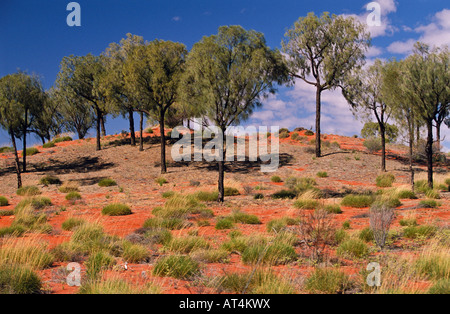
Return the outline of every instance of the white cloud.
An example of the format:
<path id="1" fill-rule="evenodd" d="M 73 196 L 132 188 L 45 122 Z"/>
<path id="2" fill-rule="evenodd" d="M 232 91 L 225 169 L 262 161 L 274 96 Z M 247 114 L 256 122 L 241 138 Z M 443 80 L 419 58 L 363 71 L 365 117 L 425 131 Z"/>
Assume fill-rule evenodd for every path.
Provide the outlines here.
<path id="1" fill-rule="evenodd" d="M 376 57 L 382 54 L 383 52 L 383 48 L 375 46 L 371 46 L 366 54 L 366 57 L 373 58 L 371 57 Z"/>
<path id="2" fill-rule="evenodd" d="M 174 16 L 172 19 L 172 21 L 178 22 L 181 21 L 181 17 L 179 16 Z"/>
<path id="3" fill-rule="evenodd" d="M 420 34 L 419 38 L 415 39 L 409 39 L 405 41 L 397 41 L 392 43 L 387 49 L 392 53 L 405 54 L 405 55 L 411 53 L 414 43 L 418 41 L 423 42 L 431 46 L 443 46 L 445 45 L 450 46 L 450 9 L 444 9 L 443 11 L 437 12 L 433 18 L 431 23 L 427 25 L 422 25 L 414 29 L 414 32 Z"/>

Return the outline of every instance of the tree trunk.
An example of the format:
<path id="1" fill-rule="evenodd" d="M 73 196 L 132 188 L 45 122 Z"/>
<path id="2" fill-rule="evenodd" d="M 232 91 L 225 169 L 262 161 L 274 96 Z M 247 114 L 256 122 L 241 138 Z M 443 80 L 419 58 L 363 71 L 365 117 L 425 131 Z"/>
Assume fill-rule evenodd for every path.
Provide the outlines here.
<path id="1" fill-rule="evenodd" d="M 382 155 L 381 170 L 382 172 L 386 172 L 386 133 L 384 122 L 379 124 L 380 128 L 380 132 L 382 148 Z"/>
<path id="2" fill-rule="evenodd" d="M 102 113 L 101 116 L 101 120 L 102 136 L 104 137 L 106 136 L 106 132 L 105 123 L 104 115 Z"/>
<path id="3" fill-rule="evenodd" d="M 427 139 L 426 150 L 427 158 L 428 178 L 428 184 L 431 189 L 433 188 L 433 128 L 432 121 L 427 121 L 427 128 L 428 134 Z"/>
<path id="4" fill-rule="evenodd" d="M 46 137 L 40 136 L 42 144 L 43 145 L 44 145 L 46 141 L 45 138 Z"/>
<path id="5" fill-rule="evenodd" d="M 134 115 L 133 117 L 134 112 L 131 108 L 129 111 L 129 116 L 130 130 L 130 134 L 131 144 L 132 146 L 136 146 L 136 138 L 135 134 L 134 119 Z"/>
<path id="6" fill-rule="evenodd" d="M 225 154 L 224 150 L 225 144 L 225 139 L 224 134 L 225 136 L 225 132 L 222 128 L 221 133 L 222 131 L 222 140 L 223 138 L 222 144 L 222 148 L 219 153 L 221 154 L 220 159 L 218 162 L 219 173 L 218 184 L 218 202 L 223 203 L 225 194 L 224 187 L 224 174 L 225 170 L 224 167 L 225 157 L 224 159 Z"/>
<path id="7" fill-rule="evenodd" d="M 165 131 L 164 126 L 165 110 L 163 109 L 161 109 L 160 114 L 160 129 L 161 149 L 161 174 L 165 174 L 167 172 L 166 163 L 165 141 Z"/>
<path id="8" fill-rule="evenodd" d="M 420 128 L 419 124 L 417 124 L 416 129 L 416 147 L 419 147 L 420 143 Z"/>
<path id="9" fill-rule="evenodd" d="M 139 151 L 143 151 L 144 150 L 143 147 L 143 124 L 144 116 L 143 112 L 140 112 L 140 146 Z"/>
<path id="10" fill-rule="evenodd" d="M 15 165 L 17 177 L 17 182 L 18 188 L 21 188 L 22 186 L 21 174 L 20 163 L 18 154 L 17 149 L 17 147 L 14 135 L 12 130 L 10 128 L 9 132 L 11 137 L 11 141 L 13 146 L 15 157 Z"/>
<path id="11" fill-rule="evenodd" d="M 27 157 L 26 150 L 27 144 L 26 140 L 27 132 L 28 116 L 28 112 L 29 111 L 25 110 L 25 120 L 23 128 L 23 167 L 23 172 L 25 173 L 27 170 L 26 164 L 27 160 L 26 161 Z"/>
<path id="12" fill-rule="evenodd" d="M 442 122 L 436 122 L 436 132 L 437 146 L 440 153 L 441 150 L 441 126 Z"/>
<path id="13" fill-rule="evenodd" d="M 409 153 L 410 173 L 411 187 L 413 194 L 415 190 L 414 183 L 414 177 L 415 177 L 413 165 L 413 155 L 414 135 L 414 129 L 413 120 L 409 122 Z"/>
<path id="14" fill-rule="evenodd" d="M 101 113 L 99 109 L 97 109 L 96 130 L 97 134 L 96 135 L 97 146 L 96 150 L 99 151 L 101 150 L 101 123 L 102 117 Z"/>
<path id="15" fill-rule="evenodd" d="M 316 156 L 317 158 L 321 157 L 321 131 L 320 127 L 321 117 L 321 92 L 322 92 L 320 87 L 317 87 L 316 92 Z"/>

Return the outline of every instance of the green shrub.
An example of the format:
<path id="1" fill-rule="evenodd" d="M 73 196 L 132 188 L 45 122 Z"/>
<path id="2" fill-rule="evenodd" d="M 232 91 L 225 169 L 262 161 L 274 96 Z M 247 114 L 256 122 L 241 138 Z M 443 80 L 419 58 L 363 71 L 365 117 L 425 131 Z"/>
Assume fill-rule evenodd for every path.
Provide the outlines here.
<path id="1" fill-rule="evenodd" d="M 43 148 L 47 149 L 48 148 L 52 148 L 56 146 L 57 145 L 53 142 L 48 142 L 44 144 L 43 143 Z"/>
<path id="2" fill-rule="evenodd" d="M 162 177 L 159 177 L 155 179 L 155 182 L 161 186 L 162 186 L 167 183 L 169 182 L 164 178 Z"/>
<path id="3" fill-rule="evenodd" d="M 197 199 L 200 201 L 207 202 L 213 202 L 218 200 L 218 192 L 211 192 L 201 191 L 196 194 L 195 194 Z"/>
<path id="4" fill-rule="evenodd" d="M 150 229 L 145 232 L 145 238 L 149 240 L 151 243 L 167 245 L 171 240 L 172 242 L 173 237 L 172 233 L 168 230 L 164 228 L 157 228 L 153 229 Z"/>
<path id="5" fill-rule="evenodd" d="M 318 172 L 317 175 L 319 178 L 326 178 L 328 177 L 328 173 L 326 172 Z"/>
<path id="6" fill-rule="evenodd" d="M 351 227 L 350 221 L 346 220 L 348 221 L 346 221 L 342 224 L 342 228 L 346 230 L 350 229 Z"/>
<path id="7" fill-rule="evenodd" d="M 62 225 L 62 229 L 67 231 L 71 231 L 80 226 L 86 223 L 86 222 L 84 219 L 72 217 L 64 221 Z"/>
<path id="8" fill-rule="evenodd" d="M 343 294 L 352 288 L 352 284 L 348 275 L 341 271 L 337 269 L 329 269 L 317 268 L 314 272 L 306 281 L 305 287 L 308 292 L 315 293 L 338 294 Z"/>
<path id="9" fill-rule="evenodd" d="M 413 192 L 409 190 L 402 190 L 397 193 L 397 197 L 400 199 L 417 199 L 417 197 L 414 192 Z"/>
<path id="10" fill-rule="evenodd" d="M 351 194 L 346 196 L 345 196 L 341 203 L 341 205 L 347 207 L 360 208 L 364 208 L 369 207 L 373 204 L 375 200 L 373 196 L 369 195 L 355 195 Z"/>
<path id="11" fill-rule="evenodd" d="M 241 212 L 234 212 L 230 218 L 236 223 L 249 224 L 253 225 L 260 224 L 261 224 L 261 222 L 257 216 Z"/>
<path id="12" fill-rule="evenodd" d="M 416 261 L 414 266 L 418 273 L 422 274 L 426 276 L 432 280 L 446 279 L 448 280 L 450 276 L 450 260 L 448 257 L 448 250 L 447 253 L 435 252 L 430 253 L 420 256 L 418 260 Z"/>
<path id="13" fill-rule="evenodd" d="M 319 203 L 317 200 L 307 199 L 300 199 L 296 201 L 295 200 L 294 207 L 298 209 L 311 210 L 315 209 L 319 207 Z"/>
<path id="14" fill-rule="evenodd" d="M 23 200 L 18 203 L 15 209 L 16 211 L 25 208 L 23 207 L 31 206 L 33 209 L 38 210 L 42 209 L 48 206 L 51 206 L 52 204 L 51 200 L 47 197 L 34 197 L 32 198 L 28 198 Z"/>
<path id="15" fill-rule="evenodd" d="M 235 196 L 240 195 L 239 191 L 236 188 L 226 187 L 224 189 L 224 196 Z"/>
<path id="16" fill-rule="evenodd" d="M 369 253 L 368 247 L 367 246 L 363 241 L 355 239 L 350 239 L 340 244 L 337 250 L 337 255 L 343 257 L 348 257 L 361 258 L 366 257 Z"/>
<path id="17" fill-rule="evenodd" d="M 343 227 L 342 229 L 338 229 L 335 233 L 335 242 L 336 244 L 340 244 L 348 239 L 349 237 L 347 233 Z"/>
<path id="18" fill-rule="evenodd" d="M 245 264 L 256 264 L 259 262 L 263 264 L 272 265 L 280 265 L 289 263 L 294 261 L 298 258 L 294 248 L 290 245 L 284 243 L 278 242 L 279 243 L 274 243 L 268 246 L 264 245 L 255 245 L 249 246 L 243 251 L 242 256 L 242 262 Z"/>
<path id="19" fill-rule="evenodd" d="M 199 273 L 199 264 L 191 258 L 187 256 L 169 256 L 161 259 L 157 262 L 153 270 L 153 274 L 156 276 L 169 277 L 180 279 L 187 279 Z"/>
<path id="20" fill-rule="evenodd" d="M 305 136 L 313 136 L 315 133 L 313 131 L 309 130 L 308 129 L 305 133 Z"/>
<path id="21" fill-rule="evenodd" d="M 48 175 L 40 179 L 40 184 L 47 186 L 50 185 L 58 185 L 62 183 L 60 179 L 54 176 L 50 176 Z"/>
<path id="22" fill-rule="evenodd" d="M 209 249 L 210 245 L 203 237 L 191 236 L 179 238 L 174 238 L 169 242 L 165 244 L 165 248 L 170 251 L 185 254 L 187 254 L 196 250 L 203 249 Z"/>
<path id="23" fill-rule="evenodd" d="M 114 179 L 107 178 L 103 178 L 105 179 L 101 179 L 98 183 L 99 186 L 102 187 L 108 187 L 115 186 L 117 185 L 116 181 L 112 180 Z"/>
<path id="24" fill-rule="evenodd" d="M 131 215 L 132 213 L 131 209 L 127 205 L 119 203 L 114 203 L 116 204 L 111 204 L 104 207 L 102 211 L 102 214 L 106 216 L 118 216 Z"/>
<path id="25" fill-rule="evenodd" d="M 189 226 L 189 223 L 184 220 L 180 218 L 166 218 L 154 217 L 156 218 L 151 218 L 146 220 L 144 223 L 143 227 L 146 228 L 165 228 L 171 230 L 180 230 L 184 228 Z"/>
<path id="26" fill-rule="evenodd" d="M 216 230 L 221 230 L 230 229 L 234 227 L 234 224 L 232 219 L 228 217 L 224 218 L 222 218 L 217 221 L 215 227 Z"/>
<path id="27" fill-rule="evenodd" d="M 176 194 L 175 193 L 174 191 L 169 191 L 162 193 L 162 197 L 167 199 L 172 197 Z"/>
<path id="28" fill-rule="evenodd" d="M 368 227 L 363 229 L 359 232 L 359 239 L 365 242 L 370 242 L 374 241 L 374 236 L 373 232 L 371 228 Z"/>
<path id="29" fill-rule="evenodd" d="M 279 135 L 279 139 L 285 139 L 290 137 L 290 134 L 287 132 L 280 132 Z"/>
<path id="30" fill-rule="evenodd" d="M 211 225 L 209 221 L 207 220 L 199 220 L 198 222 L 197 220 L 197 225 L 200 227 L 207 227 Z"/>
<path id="31" fill-rule="evenodd" d="M 29 148 L 27 148 L 26 151 L 26 156 L 31 156 L 35 155 L 39 153 L 39 150 L 37 148 L 33 147 Z"/>
<path id="32" fill-rule="evenodd" d="M 295 225 L 299 223 L 299 220 L 288 217 L 284 217 L 280 219 L 275 219 L 268 222 L 267 227 L 267 232 L 273 232 L 278 233 L 282 230 L 288 226 L 290 226 Z"/>
<path id="33" fill-rule="evenodd" d="M 41 291 L 42 284 L 39 276 L 30 269 L 26 267 L 18 265 L 10 266 L 12 265 L 0 265 L 0 294 L 39 294 Z"/>
<path id="34" fill-rule="evenodd" d="M 438 191 L 435 189 L 429 189 L 425 192 L 425 196 L 430 199 L 440 199 L 440 195 L 439 191 Z"/>
<path id="35" fill-rule="evenodd" d="M 65 136 L 63 137 L 58 137 L 54 139 L 53 140 L 54 143 L 58 143 L 72 141 L 73 139 L 69 136 Z"/>
<path id="36" fill-rule="evenodd" d="M 8 206 L 9 204 L 9 202 L 7 198 L 3 196 L 0 196 L 0 207 Z"/>
<path id="37" fill-rule="evenodd" d="M 14 215 L 14 211 L 12 210 L 0 210 L 0 217 L 12 216 Z"/>
<path id="38" fill-rule="evenodd" d="M 142 286 L 136 286 L 129 283 L 121 279 L 107 279 L 102 281 L 98 280 L 92 280 L 87 282 L 81 286 L 78 293 L 80 294 L 95 295 L 132 295 L 141 294 L 145 295 L 152 294 L 160 294 L 160 287 L 149 284 Z"/>
<path id="39" fill-rule="evenodd" d="M 229 261 L 229 254 L 226 250 L 220 249 L 210 249 L 206 250 L 199 250 L 192 252 L 190 256 L 195 260 L 199 262 L 208 263 L 228 263 Z"/>
<path id="40" fill-rule="evenodd" d="M 278 176 L 272 176 L 271 178 L 271 182 L 278 183 L 282 182 L 281 178 Z"/>
<path id="41" fill-rule="evenodd" d="M 146 247 L 143 246 L 139 244 L 133 244 L 129 242 L 125 241 L 123 245 L 123 252 L 122 256 L 125 261 L 131 263 L 137 263 L 145 261 L 149 257 L 149 253 Z"/>
<path id="42" fill-rule="evenodd" d="M 89 257 L 87 261 L 85 263 L 87 276 L 91 279 L 98 278 L 99 275 L 104 271 L 110 268 L 116 264 L 114 257 L 109 254 L 109 253 L 101 251 L 95 253 Z"/>
<path id="43" fill-rule="evenodd" d="M 416 190 L 421 193 L 426 193 L 430 188 L 427 180 L 419 180 L 414 183 L 415 190 Z"/>
<path id="44" fill-rule="evenodd" d="M 428 199 L 426 200 L 421 200 L 419 204 L 420 207 L 423 208 L 433 208 L 435 209 L 439 207 L 441 205 L 438 202 L 432 199 Z"/>
<path id="45" fill-rule="evenodd" d="M 328 213 L 337 214 L 342 214 L 343 212 L 340 206 L 336 204 L 337 205 L 328 205 L 324 207 L 326 208 L 324 208 Z"/>
<path id="46" fill-rule="evenodd" d="M 392 185 L 395 181 L 395 176 L 392 174 L 381 174 L 383 175 L 379 175 L 376 179 L 376 183 L 377 187 L 381 187 L 383 188 L 388 187 L 392 187 Z"/>
<path id="47" fill-rule="evenodd" d="M 69 201 L 74 201 L 81 200 L 82 198 L 80 193 L 76 192 L 70 192 L 66 195 L 65 199 Z"/>
<path id="48" fill-rule="evenodd" d="M 446 278 L 438 280 L 429 290 L 428 293 L 433 295 L 438 294 L 449 295 L 450 293 L 450 279 Z"/>
<path id="49" fill-rule="evenodd" d="M 253 196 L 253 197 L 255 200 L 259 200 L 264 199 L 264 195 L 260 193 L 258 193 Z"/>
<path id="50" fill-rule="evenodd" d="M 14 152 L 14 149 L 11 147 L 1 147 L 0 149 L 0 153 L 4 154 L 2 153 Z"/>
<path id="51" fill-rule="evenodd" d="M 413 219 L 404 219 L 400 220 L 399 224 L 401 225 L 399 226 L 406 226 L 404 227 L 409 226 L 407 227 L 412 226 L 418 226 L 417 219 L 411 218 Z"/>
<path id="52" fill-rule="evenodd" d="M 0 228 L 0 238 L 2 238 L 8 236 L 19 237 L 23 235 L 26 231 L 26 230 L 23 226 L 19 225 L 14 225 L 12 226 Z"/>
<path id="53" fill-rule="evenodd" d="M 256 272 L 252 273 L 237 274 L 235 273 L 228 274 L 221 278 L 220 279 L 220 288 L 224 290 L 240 294 L 244 293 L 253 294 L 294 294 L 295 290 L 289 283 L 281 279 L 270 271 L 257 270 Z"/>
<path id="54" fill-rule="evenodd" d="M 19 188 L 16 193 L 20 196 L 31 196 L 40 195 L 41 193 L 38 187 L 34 186 L 25 186 L 20 188 Z"/>
<path id="55" fill-rule="evenodd" d="M 380 139 L 369 139 L 365 140 L 363 145 L 367 148 L 370 153 L 374 153 L 379 151 L 383 148 L 382 147 Z"/>
<path id="56" fill-rule="evenodd" d="M 435 234 L 437 230 L 437 228 L 433 226 L 424 225 L 419 227 L 415 226 L 411 226 L 404 229 L 403 232 L 405 237 L 410 239 L 425 238 L 429 238 Z"/>
<path id="57" fill-rule="evenodd" d="M 282 190 L 280 191 L 275 193 L 270 196 L 274 199 L 293 199 L 297 197 L 297 195 L 294 191 L 288 190 Z"/>

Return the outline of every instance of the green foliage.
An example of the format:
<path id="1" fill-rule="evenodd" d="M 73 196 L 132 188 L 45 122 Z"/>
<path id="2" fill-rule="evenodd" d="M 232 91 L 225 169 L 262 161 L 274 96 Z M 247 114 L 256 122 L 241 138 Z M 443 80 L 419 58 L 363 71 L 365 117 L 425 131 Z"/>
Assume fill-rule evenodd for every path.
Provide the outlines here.
<path id="1" fill-rule="evenodd" d="M 40 184 L 47 186 L 50 185 L 58 185 L 62 183 L 60 179 L 54 176 L 50 176 L 48 175 L 40 179 Z"/>
<path id="2" fill-rule="evenodd" d="M 227 217 L 228 218 L 222 218 L 218 220 L 215 226 L 216 231 L 217 230 L 221 230 L 230 229 L 234 227 L 234 224 L 232 219 Z"/>
<path id="3" fill-rule="evenodd" d="M 114 179 L 105 178 L 103 179 L 101 179 L 98 184 L 101 187 L 108 187 L 115 186 L 117 185 L 116 181 L 112 180 Z"/>
<path id="4" fill-rule="evenodd" d="M 174 196 L 175 194 L 175 192 L 173 191 L 167 191 L 163 193 L 162 192 L 162 197 L 165 198 L 170 198 Z"/>
<path id="5" fill-rule="evenodd" d="M 201 249 L 209 249 L 210 245 L 203 237 L 193 236 L 186 236 L 188 237 L 174 238 L 169 242 L 165 244 L 165 248 L 170 251 L 185 254 Z"/>
<path id="6" fill-rule="evenodd" d="M 62 225 L 62 229 L 67 231 L 71 231 L 80 226 L 86 223 L 86 222 L 84 219 L 72 217 L 64 221 Z"/>
<path id="7" fill-rule="evenodd" d="M 443 278 L 434 283 L 434 284 L 428 291 L 429 294 L 437 295 L 435 294 L 449 295 L 450 293 L 450 279 L 446 278 Z"/>
<path id="8" fill-rule="evenodd" d="M 375 202 L 375 198 L 373 196 L 369 195 L 357 195 L 352 194 L 345 196 L 341 203 L 341 205 L 346 207 L 361 208 L 369 207 Z"/>
<path id="9" fill-rule="evenodd" d="M 293 199 L 297 197 L 297 195 L 294 191 L 290 190 L 282 190 L 272 194 L 271 198 L 272 197 L 274 199 Z"/>
<path id="10" fill-rule="evenodd" d="M 159 287 L 149 284 L 142 286 L 137 287 L 121 279 L 108 279 L 104 280 L 92 280 L 85 283 L 81 286 L 78 293 L 80 294 L 95 295 L 132 295 L 141 294 L 145 295 L 152 294 L 159 294 L 160 292 Z"/>
<path id="11" fill-rule="evenodd" d="M 319 207 L 319 203 L 317 200 L 305 199 L 300 199 L 296 201 L 295 200 L 294 206 L 295 208 L 307 210 L 311 210 L 316 209 Z"/>
<path id="12" fill-rule="evenodd" d="M 413 192 L 409 190 L 402 190 L 398 192 L 397 197 L 400 199 L 417 199 L 417 197 L 414 192 Z"/>
<path id="13" fill-rule="evenodd" d="M 440 205 L 436 200 L 430 199 L 425 199 L 427 200 L 422 200 L 419 202 L 419 206 L 422 208 L 431 208 L 435 209 L 439 207 Z"/>
<path id="14" fill-rule="evenodd" d="M 298 224 L 300 220 L 288 217 L 284 217 L 280 219 L 275 219 L 268 222 L 266 227 L 268 232 L 273 232 L 278 233 L 284 229 L 288 226 L 292 226 Z"/>
<path id="15" fill-rule="evenodd" d="M 20 188 L 19 188 L 16 193 L 20 196 L 33 196 L 41 194 L 41 193 L 38 187 L 34 186 L 25 186 Z"/>
<path id="16" fill-rule="evenodd" d="M 14 211 L 12 210 L 0 210 L 0 217 L 12 216 L 14 215 Z"/>
<path id="17" fill-rule="evenodd" d="M 360 240 L 354 239 L 350 239 L 340 244 L 337 250 L 337 255 L 343 257 L 358 258 L 362 258 L 367 256 L 369 252 L 367 245 L 362 241 Z"/>
<path id="18" fill-rule="evenodd" d="M 350 220 L 349 222 L 348 220 L 346 221 L 342 224 L 342 228 L 345 230 L 347 230 L 351 228 Z"/>
<path id="19" fill-rule="evenodd" d="M 127 241 L 124 241 L 123 246 L 123 252 L 122 256 L 125 261 L 131 263 L 139 263 L 144 261 L 148 259 L 149 253 L 146 247 L 143 246 L 138 244 L 133 244 Z"/>
<path id="20" fill-rule="evenodd" d="M 328 177 L 328 173 L 326 172 L 318 172 L 317 175 L 319 178 L 326 178 Z"/>
<path id="21" fill-rule="evenodd" d="M 155 179 L 155 182 L 161 186 L 162 186 L 167 183 L 169 182 L 164 178 L 162 177 L 159 177 Z"/>
<path id="22" fill-rule="evenodd" d="M 88 278 L 93 279 L 98 278 L 102 272 L 110 268 L 116 264 L 115 258 L 106 252 L 100 251 L 95 253 L 89 257 L 85 263 L 86 269 L 86 273 Z"/>
<path id="23" fill-rule="evenodd" d="M 375 138 L 379 138 L 380 136 L 380 127 L 379 123 L 375 122 L 367 122 L 364 126 L 361 132 L 361 136 L 366 139 Z M 397 126 L 385 123 L 386 133 L 385 132 L 386 138 L 386 142 L 388 143 L 392 143 L 396 141 L 398 137 L 399 133 L 399 128 L 398 130 Z"/>
<path id="24" fill-rule="evenodd" d="M 168 256 L 158 260 L 153 270 L 153 274 L 156 276 L 169 277 L 180 279 L 187 279 L 199 273 L 199 264 L 191 258 L 187 256 Z"/>
<path id="25" fill-rule="evenodd" d="M 55 144 L 63 142 L 67 142 L 72 141 L 74 140 L 69 136 L 65 136 L 61 137 L 58 137 L 53 140 L 53 141 Z"/>
<path id="26" fill-rule="evenodd" d="M 409 219 L 403 219 L 399 221 L 400 226 L 409 227 L 413 227 L 418 226 L 417 219 L 413 218 Z"/>
<path id="27" fill-rule="evenodd" d="M 42 284 L 41 280 L 38 275 L 28 268 L 23 266 L 17 265 L 0 265 L 0 294 L 38 294 L 41 292 Z"/>
<path id="28" fill-rule="evenodd" d="M 52 148 L 56 146 L 57 145 L 53 142 L 49 142 L 44 144 L 43 143 L 43 148 L 47 149 L 48 148 Z"/>
<path id="29" fill-rule="evenodd" d="M 19 237 L 23 235 L 26 231 L 26 228 L 21 225 L 14 225 L 12 226 L 0 228 L 0 238 L 8 236 Z"/>
<path id="30" fill-rule="evenodd" d="M 69 201 L 74 201 L 81 200 L 82 198 L 80 193 L 76 192 L 70 192 L 66 195 L 65 199 Z"/>
<path id="31" fill-rule="evenodd" d="M 429 238 L 433 236 L 436 232 L 437 228 L 433 226 L 423 225 L 425 226 L 418 226 L 420 227 L 414 226 L 410 226 L 408 227 L 403 230 L 404 236 L 405 237 L 411 239 L 425 238 Z"/>
<path id="32" fill-rule="evenodd" d="M 184 220 L 180 218 L 166 218 L 154 217 L 156 218 L 151 218 L 146 220 L 144 223 L 143 227 L 146 228 L 165 228 L 171 230 L 180 230 L 190 225 L 189 224 L 189 223 Z"/>
<path id="33" fill-rule="evenodd" d="M 344 293 L 352 288 L 352 284 L 350 279 L 348 275 L 338 269 L 333 269 L 317 268 L 307 280 L 305 286 L 306 290 L 312 293 L 340 294 L 344 294 Z"/>
<path id="34" fill-rule="evenodd" d="M 244 289 L 247 294 L 295 294 L 295 289 L 289 283 L 281 279 L 270 271 L 260 270 L 255 271 L 257 272 L 251 273 L 238 274 L 234 273 L 228 274 L 221 278 L 220 279 L 220 288 L 224 289 L 224 290 L 240 294 L 244 293 Z"/>
<path id="35" fill-rule="evenodd" d="M 30 147 L 32 148 L 27 148 L 26 151 L 26 156 L 32 156 L 37 154 L 40 153 L 38 149 L 34 147 Z"/>
<path id="36" fill-rule="evenodd" d="M 382 149 L 382 145 L 380 139 L 371 138 L 364 141 L 363 145 L 365 146 L 370 153 L 374 153 L 379 151 Z"/>
<path id="37" fill-rule="evenodd" d="M 392 185 L 395 181 L 395 176 L 392 174 L 381 174 L 383 175 L 379 175 L 376 179 L 376 185 L 383 188 L 386 187 L 392 187 Z"/>
<path id="38" fill-rule="evenodd" d="M 259 200 L 264 199 L 264 195 L 260 193 L 258 193 L 253 196 L 253 197 L 255 200 Z"/>
<path id="39" fill-rule="evenodd" d="M 257 245 L 249 246 L 243 251 L 242 256 L 242 262 L 245 264 L 255 264 L 260 263 L 270 265 L 281 265 L 289 263 L 294 261 L 298 258 L 294 248 L 290 245 L 281 242 L 277 242 L 272 244 L 268 246 L 264 245 Z"/>
<path id="40" fill-rule="evenodd" d="M 7 198 L 3 196 L 0 196 L 0 207 L 8 206 L 9 204 L 9 202 Z"/>
<path id="41" fill-rule="evenodd" d="M 127 205 L 119 203 L 114 203 L 116 204 L 111 204 L 104 207 L 102 211 L 102 214 L 106 216 L 118 216 L 131 215 L 132 213 L 131 209 Z"/>
<path id="42" fill-rule="evenodd" d="M 359 239 L 364 241 L 365 242 L 370 242 L 374 241 L 374 236 L 373 232 L 371 228 L 368 227 L 363 229 L 359 232 Z"/>
<path id="43" fill-rule="evenodd" d="M 14 149 L 11 147 L 0 147 L 0 153 L 3 153 L 1 154 L 5 153 L 14 152 Z"/>
<path id="44" fill-rule="evenodd" d="M 192 252 L 190 256 L 195 260 L 199 262 L 210 263 L 225 263 L 229 262 L 229 253 L 226 251 L 222 249 L 209 249 L 205 250 L 199 250 Z"/>
<path id="45" fill-rule="evenodd" d="M 257 216 L 237 211 L 235 212 L 234 212 L 230 218 L 236 223 L 249 224 L 253 225 L 260 224 L 261 224 L 261 222 Z"/>
<path id="46" fill-rule="evenodd" d="M 342 214 L 343 212 L 340 206 L 336 204 L 334 205 L 328 205 L 323 208 L 329 213 L 334 214 Z"/>
<path id="47" fill-rule="evenodd" d="M 272 176 L 271 178 L 271 182 L 278 183 L 282 182 L 281 178 L 278 176 Z"/>
<path id="48" fill-rule="evenodd" d="M 340 244 L 345 241 L 349 238 L 349 236 L 345 230 L 345 228 L 340 228 L 342 229 L 338 229 L 335 233 L 335 239 L 334 239 L 336 244 Z"/>

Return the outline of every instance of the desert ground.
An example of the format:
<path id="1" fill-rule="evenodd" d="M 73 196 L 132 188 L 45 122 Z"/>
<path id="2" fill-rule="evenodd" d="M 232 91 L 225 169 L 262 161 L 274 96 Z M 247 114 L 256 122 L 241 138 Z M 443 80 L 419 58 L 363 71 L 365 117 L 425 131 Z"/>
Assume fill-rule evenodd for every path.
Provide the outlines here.
<path id="1" fill-rule="evenodd" d="M 0 154 L 0 194 L 8 200 L 8 205 L 1 207 L 0 227 L 0 260 L 8 259 L 7 252 L 16 252 L 16 262 L 33 270 L 41 280 L 39 293 L 62 294 L 108 292 L 107 283 L 112 283 L 109 292 L 155 293 L 172 294 L 238 293 L 424 293 L 448 289 L 449 271 L 449 242 L 450 194 L 443 183 L 449 175 L 445 164 L 435 164 L 436 180 L 442 180 L 435 205 L 429 206 L 430 198 L 416 190 L 417 199 L 399 199 L 385 248 L 380 249 L 372 238 L 363 237 L 369 226 L 369 206 L 358 208 L 340 204 L 347 194 L 376 196 L 393 191 L 410 190 L 407 148 L 400 145 L 388 145 L 387 171 L 396 178 L 391 187 L 377 187 L 376 179 L 380 174 L 380 154 L 370 154 L 363 145 L 363 139 L 331 135 L 324 135 L 325 146 L 323 158 L 315 158 L 310 140 L 315 138 L 298 131 L 301 140 L 280 139 L 280 169 L 274 173 L 261 173 L 259 163 L 241 162 L 226 163 L 225 186 L 236 191 L 222 204 L 196 196 L 200 192 L 214 193 L 217 188 L 217 165 L 206 162 L 174 162 L 170 156 L 171 145 L 167 147 L 168 174 L 160 175 L 160 148 L 157 128 L 152 134 L 145 133 L 144 151 L 129 145 L 126 135 L 112 135 L 102 138 L 103 150 L 95 151 L 95 139 L 60 142 L 50 148 L 37 147 L 39 153 L 28 158 L 28 172 L 23 174 L 24 186 L 38 186 L 40 195 L 18 195 L 12 153 Z M 295 203 L 300 194 L 291 199 L 277 199 L 272 196 L 283 190 L 289 190 L 289 179 L 312 178 L 316 196 L 302 198 L 313 202 L 313 208 L 300 208 Z M 51 203 L 33 207 L 28 216 L 41 215 L 43 229 L 38 223 L 28 224 L 20 235 L 1 231 L 18 223 L 18 212 L 26 200 L 49 197 Z M 103 229 L 102 240 L 88 239 L 90 244 L 75 242 L 76 235 L 85 226 Z M 381 287 L 369 287 L 366 282 L 367 266 L 372 261 L 381 265 Z M 66 278 L 72 273 L 66 267 L 72 261 L 81 264 L 81 287 L 68 285 Z M 127 205 L 133 213 L 119 216 L 102 215 L 103 207 L 117 203 Z M 315 233 L 304 229 L 306 225 L 323 224 L 323 241 L 314 237 Z M 426 164 L 415 163 L 416 179 L 426 179 Z M 341 210 L 319 218 L 317 209 L 330 205 Z M 62 186 L 70 186 L 81 198 L 67 199 Z M 61 181 L 57 184 L 42 184 L 41 178 L 52 175 Z M 44 254 L 49 260 L 45 263 L 34 263 L 34 256 Z M 116 185 L 100 187 L 98 183 L 103 179 L 112 179 Z M 181 209 L 181 214 L 176 217 L 160 213 Z M 75 227 L 63 227 L 63 223 L 71 219 L 78 222 Z M 20 250 L 28 252 L 29 259 L 20 257 Z M 117 288 L 117 282 L 124 284 L 121 289 Z M 167 261 L 173 255 L 177 260 Z"/>

